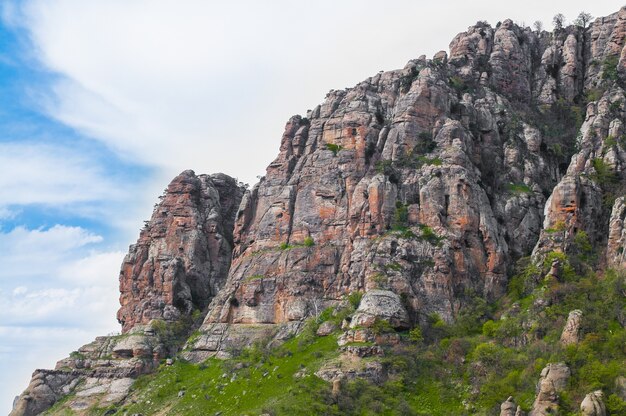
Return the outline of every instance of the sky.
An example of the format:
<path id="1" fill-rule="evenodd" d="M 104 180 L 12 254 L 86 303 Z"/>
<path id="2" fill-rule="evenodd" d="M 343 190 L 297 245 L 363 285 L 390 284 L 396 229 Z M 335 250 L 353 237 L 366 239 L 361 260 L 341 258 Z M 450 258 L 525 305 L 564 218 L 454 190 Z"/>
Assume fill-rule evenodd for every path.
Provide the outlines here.
<path id="1" fill-rule="evenodd" d="M 550 30 L 553 14 L 563 13 L 570 22 L 582 10 L 601 17 L 619 10 L 621 1 L 494 1 L 341 0 L 299 1 L 110 0 L 0 1 L 0 286 L 0 414 L 10 412 L 14 397 L 26 388 L 34 368 L 53 368 L 56 361 L 98 336 L 120 331 L 114 315 L 118 307 L 118 275 L 122 259 L 170 179 L 183 170 L 192 168 L 198 173 L 224 172 L 252 186 L 277 154 L 284 125 L 291 115 L 303 113 L 321 103 L 329 90 L 350 87 L 381 70 L 401 69 L 409 59 L 447 49 L 452 37 L 481 19 L 494 24 L 507 18 L 528 25 L 539 19 Z"/>

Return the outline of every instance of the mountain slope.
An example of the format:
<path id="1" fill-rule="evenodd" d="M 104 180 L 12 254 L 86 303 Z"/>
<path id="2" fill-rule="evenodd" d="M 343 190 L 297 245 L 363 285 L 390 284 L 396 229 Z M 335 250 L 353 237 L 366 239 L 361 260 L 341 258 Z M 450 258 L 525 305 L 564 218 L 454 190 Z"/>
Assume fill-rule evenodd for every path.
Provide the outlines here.
<path id="1" fill-rule="evenodd" d="M 197 177 L 189 171 L 176 178 L 123 265 L 120 278 L 122 337 L 101 339 L 77 351 L 81 356 L 61 361 L 54 372 L 39 370 L 12 415 L 35 414 L 68 393 L 73 394 L 51 412 L 85 412 L 117 402 L 110 411 L 187 414 L 210 411 L 295 414 L 296 397 L 320 414 L 358 414 L 368 408 L 353 403 L 367 394 L 378 395 L 382 407 L 368 412 L 411 414 L 497 414 L 511 414 L 532 409 L 531 415 L 573 411 L 580 401 L 599 415 L 603 406 L 618 415 L 624 400 L 625 337 L 624 226 L 625 133 L 626 12 L 625 8 L 584 28 L 572 26 L 551 33 L 522 28 L 507 20 L 493 27 L 481 21 L 453 39 L 449 51 L 411 61 L 401 70 L 382 72 L 347 90 L 333 91 L 307 117 L 293 116 L 286 125 L 278 156 L 259 183 L 245 194 L 232 179 L 217 175 Z M 205 374 L 192 364 L 170 362 L 131 388 L 132 378 L 157 368 L 160 359 L 172 358 L 184 342 L 178 358 L 202 364 Z M 287 382 L 274 380 L 270 362 L 288 366 Z M 108 385 L 99 372 L 101 367 L 137 368 L 141 371 L 109 372 Z M 258 402 L 249 403 L 243 395 L 258 389 Z M 591 390 L 603 388 L 607 402 Z M 580 373 L 597 370 L 595 379 Z M 517 394 L 520 408 L 507 396 Z M 534 399 L 534 384 L 542 376 Z M 284 394 L 293 379 L 292 394 Z"/>

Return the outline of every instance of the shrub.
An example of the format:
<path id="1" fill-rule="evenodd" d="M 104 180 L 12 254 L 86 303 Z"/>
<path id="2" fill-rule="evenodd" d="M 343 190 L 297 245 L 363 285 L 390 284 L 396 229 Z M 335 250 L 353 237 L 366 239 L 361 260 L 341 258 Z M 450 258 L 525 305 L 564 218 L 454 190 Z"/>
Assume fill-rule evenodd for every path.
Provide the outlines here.
<path id="1" fill-rule="evenodd" d="M 400 201 L 396 201 L 396 207 L 392 223 L 392 229 L 401 231 L 407 227 L 408 223 L 408 207 Z"/>
<path id="2" fill-rule="evenodd" d="M 602 79 L 605 80 L 617 81 L 619 79 L 619 75 L 617 70 L 617 66 L 620 58 L 616 55 L 613 56 L 610 56 L 605 59 L 603 63 L 602 72 Z"/>
<path id="3" fill-rule="evenodd" d="M 348 300 L 353 309 L 357 309 L 359 305 L 362 298 L 363 294 L 362 292 L 353 292 L 348 295 Z"/>
<path id="4" fill-rule="evenodd" d="M 311 247 L 315 245 L 315 243 L 312 237 L 309 236 L 304 239 L 303 244 L 306 247 Z"/>
<path id="5" fill-rule="evenodd" d="M 380 334 L 390 333 L 394 332 L 394 329 L 389 322 L 389 321 L 383 319 L 377 318 L 376 319 L 371 327 L 372 332 L 376 335 L 382 335 Z"/>
<path id="6" fill-rule="evenodd" d="M 422 332 L 421 328 L 418 326 L 409 331 L 409 339 L 414 342 L 422 342 L 424 338 Z"/>
<path id="7" fill-rule="evenodd" d="M 600 185 L 609 185 L 617 180 L 616 179 L 615 175 L 608 164 L 601 158 L 593 158 L 592 161 L 592 165 L 595 171 L 595 173 L 591 175 L 591 178 L 596 181 Z"/>
<path id="8" fill-rule="evenodd" d="M 326 148 L 332 152 L 334 156 L 337 156 L 338 152 L 342 150 L 343 148 L 343 146 L 331 143 L 326 143 Z"/>
<path id="9" fill-rule="evenodd" d="M 507 187 L 508 191 L 515 194 L 530 193 L 532 193 L 532 190 L 528 185 L 524 184 L 516 184 L 510 183 Z"/>

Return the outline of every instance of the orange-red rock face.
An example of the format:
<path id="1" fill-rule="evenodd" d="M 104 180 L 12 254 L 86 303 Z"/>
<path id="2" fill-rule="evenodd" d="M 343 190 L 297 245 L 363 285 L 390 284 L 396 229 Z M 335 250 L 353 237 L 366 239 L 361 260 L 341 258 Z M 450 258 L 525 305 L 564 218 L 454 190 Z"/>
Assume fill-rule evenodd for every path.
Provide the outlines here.
<path id="1" fill-rule="evenodd" d="M 118 318 L 125 333 L 137 324 L 145 324 L 154 319 L 176 320 L 182 315 L 188 315 L 195 309 L 203 310 L 224 283 L 229 269 L 232 249 L 232 232 L 234 219 L 243 191 L 232 178 L 225 175 L 196 175 L 191 171 L 185 171 L 174 179 L 167 188 L 160 203 L 156 206 L 151 219 L 142 231 L 136 244 L 132 245 L 122 265 L 120 276 L 120 308 Z"/>
<path id="2" fill-rule="evenodd" d="M 546 225 L 563 220 L 573 229 L 594 228 L 601 220 L 602 192 L 594 193 L 590 180 L 576 176 L 599 151 L 586 150 L 575 156 L 568 170 L 553 150 L 555 144 L 572 147 L 574 138 L 558 131 L 547 138 L 534 117 L 523 109 L 526 104 L 570 103 L 582 95 L 584 87 L 598 83 L 602 74 L 589 62 L 604 59 L 611 51 L 623 49 L 623 41 L 613 34 L 620 31 L 623 10 L 583 30 L 571 26 L 551 36 L 505 21 L 495 29 L 480 23 L 453 39 L 449 60 L 442 52 L 432 62 L 421 58 L 410 62 L 403 70 L 380 73 L 350 89 L 329 92 L 325 102 L 303 118 L 296 115 L 287 123 L 278 155 L 259 184 L 244 199 L 234 232 L 235 247 L 232 266 L 224 290 L 214 299 L 204 325 L 207 334 L 229 332 L 226 325 L 276 324 L 297 322 L 342 299 L 347 293 L 374 289 L 391 290 L 402 297 L 413 324 L 434 311 L 450 321 L 472 296 L 497 297 L 505 289 L 507 270 L 516 258 L 556 247 L 541 232 L 547 195 L 553 194 L 548 203 Z M 583 129 L 593 125 L 596 137 L 609 134 L 611 120 L 606 112 L 619 96 L 592 104 Z M 212 351 L 220 341 L 210 336 L 198 349 Z M 603 156 L 608 164 L 621 163 L 619 154 L 608 152 Z M 615 121 L 613 128 L 617 135 L 621 132 Z M 583 130 L 585 144 L 590 134 Z"/>

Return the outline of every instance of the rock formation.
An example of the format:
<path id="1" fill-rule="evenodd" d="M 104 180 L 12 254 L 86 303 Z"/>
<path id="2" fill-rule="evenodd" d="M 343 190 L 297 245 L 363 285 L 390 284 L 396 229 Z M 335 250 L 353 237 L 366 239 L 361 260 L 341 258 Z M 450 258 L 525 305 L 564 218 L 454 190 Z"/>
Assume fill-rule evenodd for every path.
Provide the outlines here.
<path id="1" fill-rule="evenodd" d="M 232 230 L 234 226 L 235 215 L 243 194 L 243 189 L 239 187 L 234 179 L 222 174 L 196 176 L 193 171 L 184 171 L 170 183 L 148 222 L 141 232 L 137 243 L 131 246 L 124 260 L 120 274 L 120 299 L 121 307 L 117 315 L 125 333 L 137 324 L 146 324 L 154 319 L 177 320 L 181 315 L 190 315 L 194 309 L 203 310 L 224 283 L 229 269 L 233 243 Z"/>
<path id="2" fill-rule="evenodd" d="M 196 176 L 193 171 L 184 171 L 171 182 L 141 234 L 137 243 L 131 246 L 122 266 L 120 274 L 120 308 L 118 315 L 124 334 L 119 336 L 98 337 L 95 341 L 80 348 L 65 359 L 58 362 L 54 370 L 36 370 L 29 386 L 16 402 L 11 416 L 27 416 L 39 414 L 67 394 L 74 393 L 74 397 L 67 405 L 73 411 L 80 411 L 95 405 L 106 405 L 124 400 L 135 377 L 157 368 L 159 360 L 176 352 L 176 345 L 172 345 L 171 332 L 166 325 L 186 316 L 188 320 L 193 310 L 203 310 L 223 284 L 229 267 L 232 248 L 232 232 L 236 212 L 244 191 L 234 179 L 222 174 Z M 191 323 L 176 326 L 183 336 Z"/>
<path id="3" fill-rule="evenodd" d="M 604 404 L 602 391 L 598 390 L 591 393 L 587 394 L 581 404 L 580 409 L 583 416 L 606 416 L 606 408 Z"/>
<path id="4" fill-rule="evenodd" d="M 402 330 L 427 325 L 433 317 L 452 324 L 468 304 L 501 298 L 516 260 L 532 253 L 535 264 L 542 265 L 550 251 L 587 256 L 587 244 L 604 248 L 603 265 L 624 265 L 626 207 L 622 196 L 626 177 L 625 112 L 626 95 L 619 80 L 626 75 L 626 9 L 595 21 L 587 28 L 572 26 L 549 33 L 518 26 L 508 19 L 493 27 L 481 21 L 453 39 L 449 51 L 410 61 L 403 69 L 379 73 L 349 89 L 329 91 L 325 101 L 303 116 L 293 116 L 284 127 L 279 153 L 257 185 L 245 192 L 227 175 L 198 175 L 188 170 L 174 179 L 123 264 L 120 276 L 121 306 L 118 315 L 124 336 L 100 338 L 78 351 L 80 359 L 62 359 L 56 371 L 39 370 L 12 415 L 35 415 L 70 390 L 99 400 L 122 395 L 125 380 L 150 370 L 172 351 L 159 323 L 188 322 L 196 315 L 204 319 L 198 332 L 188 341 L 181 356 L 196 363 L 214 356 L 222 359 L 260 339 L 274 346 L 302 330 L 305 319 L 318 317 L 326 310 L 348 305 L 356 293 L 364 295 L 350 323 L 346 318 L 338 339 L 340 357 L 315 373 L 328 382 L 359 377 L 380 382 L 388 376 L 381 362 L 368 359 L 385 353 L 384 347 L 400 343 L 400 334 L 375 331 L 376 324 Z M 531 416 L 547 415 L 558 408 L 558 393 L 564 389 L 571 372 L 565 364 L 550 364 L 543 370 Z M 572 310 L 560 340 L 566 345 L 578 342 L 581 314 Z M 564 280 L 567 265 L 555 260 L 546 282 Z M 519 415 L 521 411 L 510 398 L 502 404 L 501 415 Z M 532 307 L 545 309 L 550 300 L 538 297 Z M 326 337 L 337 328 L 329 324 L 318 332 Z"/>
<path id="5" fill-rule="evenodd" d="M 516 404 L 513 397 L 509 397 L 505 402 L 503 402 L 500 408 L 500 416 L 524 416 L 525 413 L 521 410 L 521 407 Z"/>
<path id="6" fill-rule="evenodd" d="M 555 364 L 548 364 L 542 371 L 537 387 L 537 395 L 529 416 L 546 416 L 554 414 L 558 411 L 559 406 L 558 399 L 558 393 L 564 390 L 567 386 L 571 373 L 569 368 L 563 363 L 557 363 Z"/>
<path id="7" fill-rule="evenodd" d="M 565 345 L 575 344 L 579 342 L 581 321 L 582 317 L 582 311 L 578 310 L 574 310 L 569 313 L 567 321 L 563 330 L 560 338 L 560 342 Z"/>

